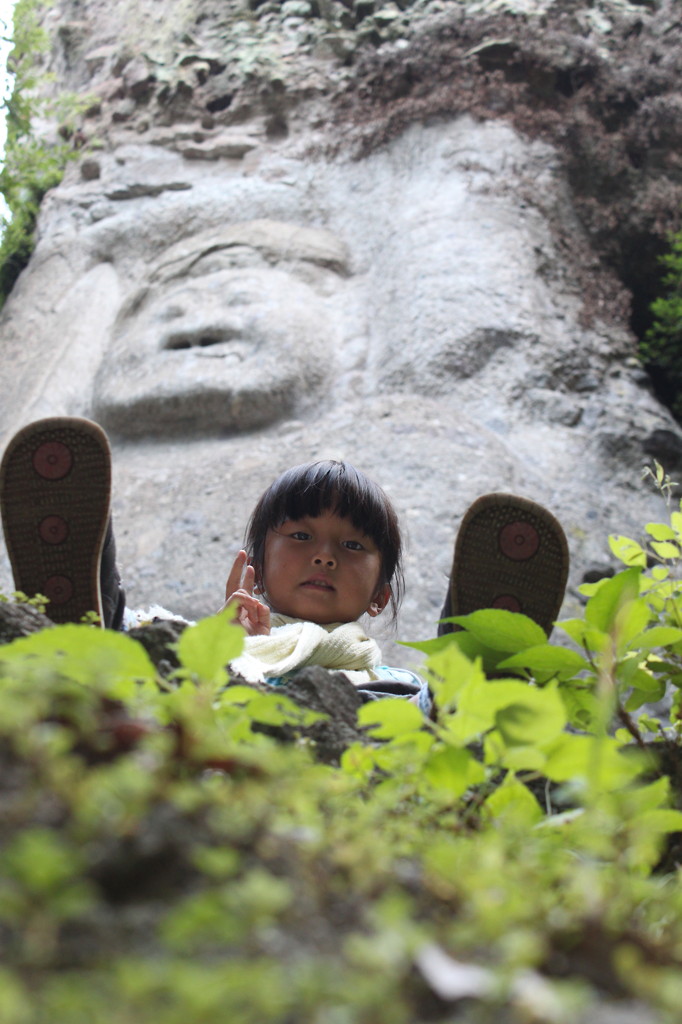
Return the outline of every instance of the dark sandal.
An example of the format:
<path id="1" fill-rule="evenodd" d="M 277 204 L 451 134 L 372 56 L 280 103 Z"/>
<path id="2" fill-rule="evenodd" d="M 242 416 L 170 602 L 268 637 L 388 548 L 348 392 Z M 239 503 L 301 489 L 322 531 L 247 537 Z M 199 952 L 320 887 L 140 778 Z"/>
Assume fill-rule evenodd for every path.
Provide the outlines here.
<path id="1" fill-rule="evenodd" d="M 9 443 L 0 465 L 0 502 L 5 540 L 12 567 L 16 589 L 30 596 L 40 593 L 50 599 L 45 612 L 56 623 L 79 622 L 86 613 L 94 611 L 103 618 L 100 585 L 100 560 L 110 515 L 111 473 L 111 455 L 108 439 L 100 427 L 89 420 L 63 417 L 37 421 L 20 430 Z"/>
<path id="2" fill-rule="evenodd" d="M 553 515 L 540 505 L 519 496 L 495 493 L 483 496 L 473 503 L 464 516 L 457 536 L 450 585 L 448 615 L 464 615 L 483 608 L 499 608 L 522 613 L 534 620 L 549 635 L 562 605 L 568 573 L 569 561 L 567 541 L 562 527 Z"/>

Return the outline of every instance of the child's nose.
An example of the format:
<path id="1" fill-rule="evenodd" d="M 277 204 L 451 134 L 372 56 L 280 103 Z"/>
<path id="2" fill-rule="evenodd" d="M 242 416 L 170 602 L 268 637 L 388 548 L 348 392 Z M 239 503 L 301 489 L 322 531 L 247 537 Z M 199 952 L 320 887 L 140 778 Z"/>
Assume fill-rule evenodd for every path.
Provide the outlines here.
<path id="1" fill-rule="evenodd" d="M 324 565 L 329 568 L 335 568 L 337 563 L 333 554 L 329 552 L 320 552 L 313 559 L 315 565 Z"/>

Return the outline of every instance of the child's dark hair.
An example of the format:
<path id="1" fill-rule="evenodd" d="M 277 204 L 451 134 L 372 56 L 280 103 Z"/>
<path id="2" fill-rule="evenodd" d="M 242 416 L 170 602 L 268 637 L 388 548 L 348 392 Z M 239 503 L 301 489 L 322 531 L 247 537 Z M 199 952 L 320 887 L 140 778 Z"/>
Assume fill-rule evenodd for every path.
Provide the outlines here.
<path id="1" fill-rule="evenodd" d="M 394 619 L 403 596 L 402 539 L 397 515 L 390 500 L 381 487 L 349 463 L 329 460 L 303 464 L 285 471 L 268 487 L 259 500 L 247 524 L 245 546 L 255 573 L 257 586 L 263 587 L 265 543 L 268 530 L 275 529 L 287 520 L 298 520 L 305 517 L 314 518 L 327 511 L 348 519 L 375 542 L 380 553 L 381 565 L 378 589 L 388 584 L 391 592 L 390 602 Z"/>

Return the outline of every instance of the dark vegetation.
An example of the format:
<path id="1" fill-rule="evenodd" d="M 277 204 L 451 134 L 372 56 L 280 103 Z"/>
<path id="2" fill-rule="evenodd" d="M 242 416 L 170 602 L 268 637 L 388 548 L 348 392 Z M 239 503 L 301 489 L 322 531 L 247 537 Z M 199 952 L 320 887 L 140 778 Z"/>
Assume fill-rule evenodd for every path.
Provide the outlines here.
<path id="1" fill-rule="evenodd" d="M 682 233 L 671 235 L 670 250 L 661 257 L 660 262 L 665 271 L 662 283 L 662 292 L 652 305 L 653 322 L 646 333 L 640 347 L 641 355 L 650 367 L 655 380 L 660 380 L 660 392 L 666 395 L 668 403 L 678 419 L 682 420 Z"/>

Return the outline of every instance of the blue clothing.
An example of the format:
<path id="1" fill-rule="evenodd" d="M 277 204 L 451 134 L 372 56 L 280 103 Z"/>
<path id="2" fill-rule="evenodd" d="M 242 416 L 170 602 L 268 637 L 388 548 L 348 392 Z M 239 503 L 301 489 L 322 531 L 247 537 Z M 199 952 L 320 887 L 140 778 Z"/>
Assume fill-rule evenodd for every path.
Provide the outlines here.
<path id="1" fill-rule="evenodd" d="M 426 681 L 411 670 L 389 666 L 375 666 L 374 670 L 381 678 L 358 688 L 366 701 L 390 697 L 404 696 L 408 698 L 418 694 L 418 706 L 425 715 L 430 715 L 433 708 L 433 701 Z"/>

